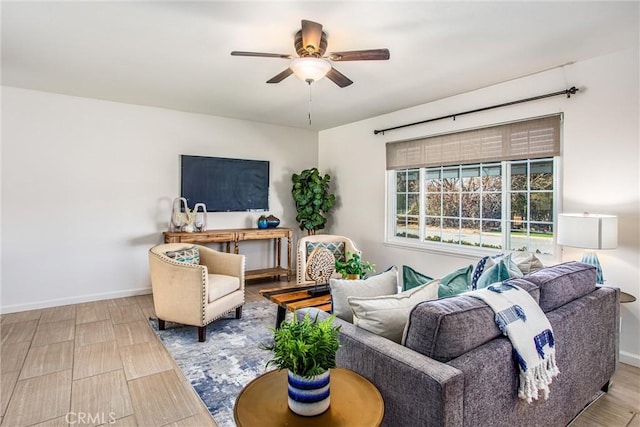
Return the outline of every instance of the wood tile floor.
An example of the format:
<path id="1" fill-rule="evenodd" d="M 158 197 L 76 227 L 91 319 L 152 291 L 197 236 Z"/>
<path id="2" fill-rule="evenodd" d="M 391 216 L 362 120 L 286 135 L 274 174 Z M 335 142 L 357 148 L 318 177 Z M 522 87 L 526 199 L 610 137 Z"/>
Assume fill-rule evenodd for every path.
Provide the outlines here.
<path id="1" fill-rule="evenodd" d="M 0 425 L 5 426 L 67 426 L 74 425 L 141 426 L 216 426 L 206 408 L 149 326 L 148 317 L 154 317 L 152 296 L 146 295 L 72 305 L 3 315 L 0 324 L 1 345 L 0 366 Z M 627 426 L 640 427 L 640 369 L 621 363 L 609 393 L 597 401 L 575 420 L 571 427 L 602 426 Z M 246 301 L 262 300 L 258 289 L 289 284 L 285 282 L 263 282 L 246 285 Z M 198 334 L 194 327 L 194 340 Z"/>

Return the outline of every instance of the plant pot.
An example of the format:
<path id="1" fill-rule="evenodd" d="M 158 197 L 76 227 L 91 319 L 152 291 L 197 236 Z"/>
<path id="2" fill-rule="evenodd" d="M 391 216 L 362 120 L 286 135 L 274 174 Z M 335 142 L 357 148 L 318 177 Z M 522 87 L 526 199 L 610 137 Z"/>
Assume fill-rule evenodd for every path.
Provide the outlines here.
<path id="1" fill-rule="evenodd" d="M 326 411 L 330 405 L 330 371 L 328 370 L 321 374 L 311 377 L 305 377 L 295 374 L 289 370 L 288 373 L 288 407 L 295 413 L 302 416 L 313 416 L 318 415 Z"/>
<path id="2" fill-rule="evenodd" d="M 344 275 L 344 278 L 350 280 L 356 280 L 360 279 L 360 275 L 358 274 L 348 274 Z"/>

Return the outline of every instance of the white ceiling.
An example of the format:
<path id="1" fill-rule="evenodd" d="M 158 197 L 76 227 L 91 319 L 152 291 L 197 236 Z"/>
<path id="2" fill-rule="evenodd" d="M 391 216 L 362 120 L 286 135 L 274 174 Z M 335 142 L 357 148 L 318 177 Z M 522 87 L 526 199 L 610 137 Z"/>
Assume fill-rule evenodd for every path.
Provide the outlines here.
<path id="1" fill-rule="evenodd" d="M 431 101 L 626 48 L 638 46 L 639 2 L 471 2 L 327 1 L 323 2 L 169 1 L 111 1 L 11 2 L 2 0 L 2 85 L 181 110 L 316 130 L 325 129 Z M 278 84 L 264 83 L 287 67 L 289 60 L 230 56 L 232 50 L 295 54 L 293 39 L 302 18 L 321 23 L 328 36 L 328 52 L 380 48 L 389 48 L 391 60 L 335 63 L 336 68 L 356 83 L 341 89 L 326 78 L 311 85 L 312 104 L 309 108 L 309 87 L 293 75 Z M 307 122 L 311 107 L 312 125 Z"/>

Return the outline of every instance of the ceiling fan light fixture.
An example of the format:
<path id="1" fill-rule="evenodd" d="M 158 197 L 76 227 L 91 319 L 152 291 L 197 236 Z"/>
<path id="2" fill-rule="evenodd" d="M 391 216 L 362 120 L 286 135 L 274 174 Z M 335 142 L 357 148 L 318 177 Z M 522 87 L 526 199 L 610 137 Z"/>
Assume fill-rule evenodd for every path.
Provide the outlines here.
<path id="1" fill-rule="evenodd" d="M 294 74 L 300 79 L 308 83 L 312 83 L 321 79 L 331 70 L 332 66 L 326 60 L 312 57 L 295 58 L 290 64 L 290 67 Z"/>

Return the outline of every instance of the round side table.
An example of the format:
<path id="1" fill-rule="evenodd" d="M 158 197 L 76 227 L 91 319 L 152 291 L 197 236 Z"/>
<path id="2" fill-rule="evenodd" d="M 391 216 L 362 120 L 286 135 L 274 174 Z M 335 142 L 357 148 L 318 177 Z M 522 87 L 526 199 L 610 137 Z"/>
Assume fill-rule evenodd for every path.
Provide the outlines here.
<path id="1" fill-rule="evenodd" d="M 330 408 L 321 415 L 310 417 L 299 416 L 288 409 L 287 370 L 276 370 L 268 372 L 253 380 L 242 390 L 237 399 L 234 408 L 234 417 L 238 427 L 303 426 L 321 427 L 326 426 L 338 427 L 343 426 L 380 426 L 384 413 L 384 404 L 381 394 L 373 384 L 355 372 L 341 368 L 331 369 L 330 378 Z"/>

